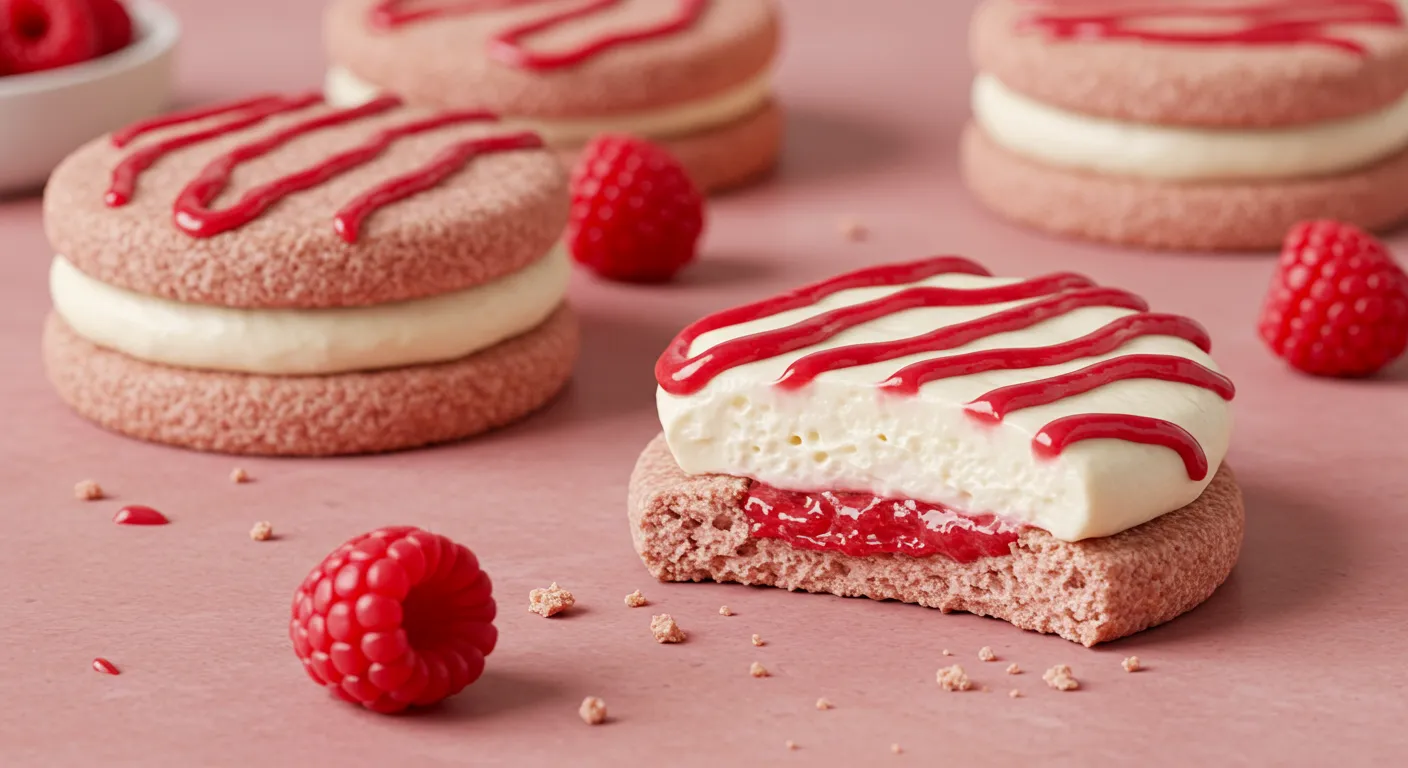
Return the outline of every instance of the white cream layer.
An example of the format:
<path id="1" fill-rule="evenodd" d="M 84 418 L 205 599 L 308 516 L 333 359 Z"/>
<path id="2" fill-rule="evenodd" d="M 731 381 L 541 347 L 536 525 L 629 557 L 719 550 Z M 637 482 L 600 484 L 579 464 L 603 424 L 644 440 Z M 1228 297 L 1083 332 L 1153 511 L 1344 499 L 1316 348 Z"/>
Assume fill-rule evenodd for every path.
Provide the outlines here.
<path id="1" fill-rule="evenodd" d="M 179 367 L 272 375 L 314 375 L 389 368 L 453 360 L 477 352 L 537 327 L 562 303 L 571 269 L 565 250 L 557 247 L 548 256 L 510 275 L 476 287 L 431 298 L 365 307 L 309 310 L 240 309 L 184 303 L 141 294 L 100 282 L 84 274 L 60 255 L 51 263 L 50 286 L 55 310 L 76 334 L 94 343 L 146 361 Z"/>
<path id="2" fill-rule="evenodd" d="M 655 110 L 615 114 L 603 117 L 542 120 L 504 116 L 506 123 L 526 127 L 538 132 L 548 144 L 558 147 L 580 146 L 601 133 L 628 133 L 649 138 L 665 138 L 699 132 L 739 120 L 758 110 L 769 99 L 772 89 L 770 73 L 766 72 L 741 85 L 706 98 Z M 380 95 L 380 88 L 359 78 L 345 68 L 333 66 L 328 70 L 325 83 L 325 94 L 330 103 L 340 106 L 356 106 Z"/>
<path id="3" fill-rule="evenodd" d="M 1215 393 L 1193 386 L 1153 379 L 1119 381 L 1051 404 L 1013 411 L 999 424 L 982 424 L 965 414 L 964 405 L 995 388 L 1069 372 L 1117 355 L 1140 353 L 1184 356 L 1217 371 L 1215 363 L 1194 344 L 1172 336 L 1140 337 L 1111 353 L 1040 368 L 998 371 L 944 379 L 925 384 L 914 397 L 882 393 L 876 386 L 904 366 L 927 359 L 995 348 L 1045 346 L 1083 336 L 1132 311 L 1107 307 L 1082 308 L 1021 331 L 998 334 L 955 349 L 827 372 L 796 392 L 773 385 L 799 356 L 838 346 L 911 337 L 1025 304 L 1021 301 L 983 306 L 921 308 L 904 311 L 844 331 L 826 342 L 727 370 L 694 395 L 677 396 L 657 391 L 657 405 L 666 440 L 685 473 L 742 475 L 790 491 L 847 490 L 948 505 L 969 513 L 993 513 L 1011 521 L 1033 524 L 1066 541 L 1116 534 L 1186 505 L 1202 494 L 1227 452 L 1232 425 L 1230 405 Z M 1033 455 L 1032 437 L 1053 419 L 1084 413 L 1120 413 L 1167 419 L 1196 437 L 1212 468 L 1203 480 L 1190 480 L 1181 458 L 1172 449 L 1111 439 L 1076 442 L 1052 461 Z M 1010 279 L 948 274 L 905 285 L 839 291 L 814 305 L 703 334 L 689 350 L 692 357 L 730 339 L 787 326 L 814 315 L 921 285 L 969 289 L 1012 283 Z"/>
<path id="4" fill-rule="evenodd" d="M 1312 177 L 1349 172 L 1387 158 L 1408 147 L 1408 95 L 1381 110 L 1352 118 L 1286 128 L 1250 130 L 1208 129 L 1140 124 L 1084 115 L 1047 104 L 1013 91 L 995 77 L 984 73 L 975 78 L 972 93 L 972 108 L 977 123 L 992 140 L 1012 152 L 1054 166 L 1121 176 L 1173 181 L 1261 180 Z"/>

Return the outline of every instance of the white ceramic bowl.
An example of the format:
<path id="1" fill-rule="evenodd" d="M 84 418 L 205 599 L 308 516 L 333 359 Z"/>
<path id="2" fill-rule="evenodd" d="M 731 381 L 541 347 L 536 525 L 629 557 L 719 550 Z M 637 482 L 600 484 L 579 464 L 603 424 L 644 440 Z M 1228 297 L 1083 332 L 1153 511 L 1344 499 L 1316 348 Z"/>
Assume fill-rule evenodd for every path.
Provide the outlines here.
<path id="1" fill-rule="evenodd" d="M 135 121 L 160 113 L 168 104 L 174 85 L 174 51 L 181 32 L 178 20 L 168 9 L 151 0 L 134 0 L 128 4 L 134 23 L 135 42 L 123 50 L 88 62 L 49 71 L 0 78 L 0 194 L 39 189 L 59 161 L 91 139 Z"/>

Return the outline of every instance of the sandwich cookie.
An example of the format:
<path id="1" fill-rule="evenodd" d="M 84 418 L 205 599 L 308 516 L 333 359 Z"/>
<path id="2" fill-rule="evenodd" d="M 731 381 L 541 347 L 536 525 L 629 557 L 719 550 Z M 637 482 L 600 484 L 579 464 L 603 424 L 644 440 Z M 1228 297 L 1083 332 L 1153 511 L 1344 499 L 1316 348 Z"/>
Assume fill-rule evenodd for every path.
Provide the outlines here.
<path id="1" fill-rule="evenodd" d="M 783 119 L 772 93 L 771 68 L 779 47 L 779 18 L 773 0 L 333 0 L 325 17 L 325 40 L 330 63 L 325 92 L 335 104 L 356 104 L 383 92 L 396 93 L 412 103 L 443 107 L 488 109 L 534 129 L 569 162 L 597 134 L 628 134 L 657 141 L 678 157 L 700 188 L 709 191 L 738 186 L 759 178 L 774 166 L 780 149 Z"/>
<path id="2" fill-rule="evenodd" d="M 682 332 L 659 359 L 657 404 L 664 433 L 644 450 L 630 484 L 629 515 L 636 548 L 651 573 L 665 581 L 726 581 L 893 600 L 1002 618 L 1018 626 L 1093 646 L 1169 620 L 1205 601 L 1228 576 L 1239 554 L 1245 524 L 1240 490 L 1223 460 L 1229 446 L 1233 386 L 1209 356 L 1209 334 L 1191 319 L 1152 311 L 1140 297 L 1068 272 L 1021 280 L 997 278 L 969 259 L 945 257 L 865 269 L 702 319 Z"/>
<path id="3" fill-rule="evenodd" d="M 1401 6 L 1392 0 L 1160 0 L 1123 4 L 1057 0 L 986 0 L 975 13 L 970 44 L 978 72 L 972 91 L 973 119 L 962 139 L 962 165 L 967 184 L 981 202 L 1009 219 L 1058 234 L 1147 247 L 1192 250 L 1248 250 L 1276 248 L 1289 228 L 1301 220 L 1330 218 L 1377 230 L 1408 219 L 1408 31 Z"/>
<path id="4" fill-rule="evenodd" d="M 511 422 L 540 407 L 566 384 L 578 353 L 578 325 L 564 301 L 570 266 L 558 242 L 569 208 L 568 184 L 561 165 L 535 134 L 503 126 L 488 112 L 409 109 L 394 98 L 379 98 L 355 108 L 336 108 L 311 95 L 270 95 L 153 119 L 94 141 L 70 156 L 53 174 L 44 199 L 46 231 L 57 254 L 51 268 L 52 313 L 45 329 L 43 352 L 49 378 L 62 398 L 82 415 L 110 429 L 147 440 L 204 450 L 244 454 L 317 455 L 388 451 L 462 438 Z"/>

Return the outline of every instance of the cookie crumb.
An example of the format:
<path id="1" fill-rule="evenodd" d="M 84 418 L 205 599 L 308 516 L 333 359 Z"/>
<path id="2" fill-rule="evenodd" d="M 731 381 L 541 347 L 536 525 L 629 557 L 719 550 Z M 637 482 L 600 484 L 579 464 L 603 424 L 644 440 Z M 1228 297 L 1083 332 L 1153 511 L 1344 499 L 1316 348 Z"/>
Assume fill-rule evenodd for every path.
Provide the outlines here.
<path id="1" fill-rule="evenodd" d="M 830 701 L 824 698 L 819 698 L 816 703 L 816 709 L 820 711 L 825 711 L 835 708 Z"/>
<path id="2" fill-rule="evenodd" d="M 950 650 L 946 648 L 942 650 L 942 655 L 947 657 L 953 655 Z"/>
<path id="3" fill-rule="evenodd" d="M 759 647 L 765 645 L 765 640 L 764 642 L 760 635 L 756 633 L 752 635 L 751 640 L 752 645 Z"/>
<path id="4" fill-rule="evenodd" d="M 939 685 L 946 691 L 969 691 L 972 687 L 972 683 L 961 666 L 957 665 L 938 669 L 936 679 Z"/>
<path id="5" fill-rule="evenodd" d="M 1043 679 L 1049 687 L 1061 691 L 1072 691 L 1079 688 L 1079 681 L 1073 676 L 1071 668 L 1067 665 L 1059 664 L 1047 670 L 1043 675 Z"/>
<path id="6" fill-rule="evenodd" d="M 1012 689 L 1009 693 L 1009 698 L 1018 698 L 1022 695 L 1019 689 Z"/>
<path id="7" fill-rule="evenodd" d="M 269 521 L 259 521 L 254 524 L 249 534 L 251 539 L 258 542 L 267 541 L 273 538 L 274 535 L 272 526 Z"/>
<path id="8" fill-rule="evenodd" d="M 797 743 L 791 740 L 787 740 L 784 744 L 785 748 L 790 751 L 794 751 L 798 749 Z"/>
<path id="9" fill-rule="evenodd" d="M 534 589 L 530 591 L 530 612 L 536 613 L 544 617 L 551 617 L 566 610 L 575 604 L 575 599 L 570 592 L 561 588 L 556 582 L 552 582 L 547 589 Z"/>
<path id="10" fill-rule="evenodd" d="M 896 743 L 891 745 L 890 749 L 893 754 L 902 754 L 904 749 L 898 744 Z"/>
<path id="11" fill-rule="evenodd" d="M 769 671 L 758 662 L 754 661 L 750 666 L 749 671 L 751 676 L 756 678 L 769 677 L 770 675 Z"/>
<path id="12" fill-rule="evenodd" d="M 733 614 L 728 606 L 725 605 L 720 607 L 718 613 L 723 616 L 732 616 Z"/>
<path id="13" fill-rule="evenodd" d="M 1010 663 L 1006 669 L 1006 674 L 1011 675 L 1016 675 L 1021 673 L 1020 667 L 1015 663 Z"/>
<path id="14" fill-rule="evenodd" d="M 858 242 L 866 240 L 870 233 L 868 228 L 856 219 L 849 217 L 845 217 L 838 221 L 838 232 L 845 239 L 852 242 Z"/>
<path id="15" fill-rule="evenodd" d="M 653 615 L 650 625 L 651 632 L 658 643 L 679 643 L 686 640 L 686 635 L 670 614 Z"/>
<path id="16" fill-rule="evenodd" d="M 997 656 L 991 647 L 985 646 L 978 651 L 978 658 L 984 662 L 992 662 L 997 660 Z"/>
<path id="17" fill-rule="evenodd" d="M 601 698 L 588 696 L 584 699 L 579 709 L 579 715 L 584 722 L 589 725 L 599 725 L 605 722 L 607 718 L 607 711 L 605 702 Z"/>
<path id="18" fill-rule="evenodd" d="M 643 595 L 640 590 L 635 590 L 624 598 L 625 605 L 632 608 L 645 606 L 649 603 Z"/>
<path id="19" fill-rule="evenodd" d="M 247 472 L 242 468 L 236 467 L 230 472 L 230 481 L 237 484 L 241 484 L 249 482 L 250 478 Z"/>
<path id="20" fill-rule="evenodd" d="M 92 501 L 104 499 L 104 493 L 100 485 L 95 480 L 87 479 L 74 484 L 74 495 L 76 499 L 84 501 Z"/>
<path id="21" fill-rule="evenodd" d="M 1122 667 L 1127 672 L 1136 672 L 1142 670 L 1142 665 L 1139 658 L 1136 656 L 1131 656 L 1126 658 L 1122 662 Z"/>

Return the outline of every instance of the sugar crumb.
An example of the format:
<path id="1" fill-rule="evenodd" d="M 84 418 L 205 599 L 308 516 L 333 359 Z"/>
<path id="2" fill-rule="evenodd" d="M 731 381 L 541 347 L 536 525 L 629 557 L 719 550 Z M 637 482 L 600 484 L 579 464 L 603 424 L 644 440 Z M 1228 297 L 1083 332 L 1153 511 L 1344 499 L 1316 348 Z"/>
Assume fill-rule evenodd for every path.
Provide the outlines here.
<path id="1" fill-rule="evenodd" d="M 953 655 L 950 650 L 946 648 L 942 650 L 942 655 L 947 657 Z"/>
<path id="2" fill-rule="evenodd" d="M 1006 669 L 1006 674 L 1011 675 L 1015 675 L 1020 674 L 1022 670 L 1020 669 L 1019 665 L 1015 663 L 1010 663 Z"/>
<path id="3" fill-rule="evenodd" d="M 1126 658 L 1122 662 L 1122 666 L 1126 672 L 1135 672 L 1139 671 L 1143 668 L 1140 659 L 1136 656 L 1131 656 Z"/>
<path id="4" fill-rule="evenodd" d="M 250 481 L 250 477 L 244 469 L 237 467 L 231 471 L 230 476 L 231 482 L 238 484 L 246 483 Z"/>
<path id="5" fill-rule="evenodd" d="M 751 640 L 752 645 L 759 647 L 765 645 L 765 641 L 761 637 L 760 635 L 756 633 L 752 635 Z"/>
<path id="6" fill-rule="evenodd" d="M 798 749 L 798 744 L 791 740 L 787 740 L 784 744 L 785 748 L 790 751 L 794 751 Z"/>
<path id="7" fill-rule="evenodd" d="M 95 480 L 87 479 L 74 484 L 74 495 L 76 499 L 84 501 L 92 501 L 104 499 L 104 493 L 100 485 Z"/>
<path id="8" fill-rule="evenodd" d="M 657 642 L 662 644 L 682 642 L 686 640 L 686 635 L 670 614 L 660 614 L 652 616 L 650 627 L 652 633 Z"/>
<path id="9" fill-rule="evenodd" d="M 733 613 L 728 606 L 725 605 L 720 607 L 718 613 L 723 616 L 732 616 Z"/>
<path id="10" fill-rule="evenodd" d="M 561 588 L 556 582 L 552 582 L 548 588 L 544 589 L 540 588 L 531 590 L 529 595 L 530 599 L 529 611 L 545 617 L 552 617 L 572 607 L 575 603 L 575 599 L 570 592 Z"/>
<path id="11" fill-rule="evenodd" d="M 605 702 L 601 698 L 589 696 L 585 698 L 579 708 L 579 715 L 584 722 L 589 725 L 598 725 L 604 723 L 607 718 L 607 711 Z"/>
<path id="12" fill-rule="evenodd" d="M 961 666 L 953 665 L 938 670 L 936 677 L 938 683 L 945 691 L 969 691 L 972 687 L 972 683 Z"/>
<path id="13" fill-rule="evenodd" d="M 272 524 L 268 521 L 259 521 L 254 524 L 249 534 L 251 539 L 258 542 L 267 541 L 273 538 L 274 534 Z"/>
<path id="14" fill-rule="evenodd" d="M 898 744 L 896 743 L 891 745 L 890 749 L 893 754 L 902 754 L 904 749 Z"/>
<path id="15" fill-rule="evenodd" d="M 1009 698 L 1018 698 L 1022 695 L 1019 689 L 1012 689 L 1009 693 Z"/>
<path id="16" fill-rule="evenodd" d="M 770 673 L 763 665 L 755 661 L 750 665 L 749 672 L 751 676 L 756 678 L 769 677 Z"/>
<path id="17" fill-rule="evenodd" d="M 822 711 L 833 709 L 834 707 L 830 701 L 824 698 L 819 698 L 815 705 L 817 710 Z"/>
<path id="18" fill-rule="evenodd" d="M 978 658 L 984 662 L 992 662 L 997 660 L 997 656 L 991 647 L 985 646 L 978 651 Z"/>
<path id="19" fill-rule="evenodd" d="M 1043 675 L 1043 679 L 1049 687 L 1061 691 L 1073 691 L 1080 687 L 1079 681 L 1073 676 L 1071 668 L 1067 665 L 1059 664 L 1047 670 Z"/>
<path id="20" fill-rule="evenodd" d="M 869 229 L 859 221 L 850 217 L 845 217 L 838 221 L 837 228 L 840 235 L 848 241 L 855 242 L 863 241 L 867 239 L 869 235 Z"/>
<path id="21" fill-rule="evenodd" d="M 649 603 L 643 595 L 640 590 L 635 590 L 624 598 L 625 605 L 632 608 L 645 606 Z"/>

